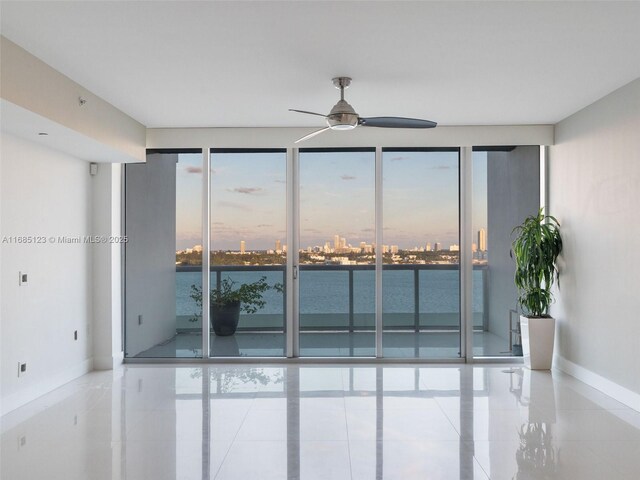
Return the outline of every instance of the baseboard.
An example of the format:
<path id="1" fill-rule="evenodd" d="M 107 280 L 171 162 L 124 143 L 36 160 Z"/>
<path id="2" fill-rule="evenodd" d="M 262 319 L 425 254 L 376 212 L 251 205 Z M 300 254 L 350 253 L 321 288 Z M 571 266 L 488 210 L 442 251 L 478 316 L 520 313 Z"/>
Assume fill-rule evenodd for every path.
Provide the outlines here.
<path id="1" fill-rule="evenodd" d="M 32 385 L 2 399 L 2 402 L 0 415 L 4 415 L 44 395 L 75 379 L 92 371 L 93 367 L 93 359 L 89 358 L 72 367 L 69 368 L 57 374 L 43 379 Z"/>
<path id="2" fill-rule="evenodd" d="M 613 398 L 623 404 L 635 410 L 640 412 L 640 394 L 634 392 L 591 371 L 560 356 L 554 355 L 554 366 L 558 369 Z"/>
<path id="3" fill-rule="evenodd" d="M 112 370 L 116 368 L 123 363 L 124 356 L 124 352 L 120 352 L 112 356 L 94 357 L 93 362 L 93 370 Z"/>

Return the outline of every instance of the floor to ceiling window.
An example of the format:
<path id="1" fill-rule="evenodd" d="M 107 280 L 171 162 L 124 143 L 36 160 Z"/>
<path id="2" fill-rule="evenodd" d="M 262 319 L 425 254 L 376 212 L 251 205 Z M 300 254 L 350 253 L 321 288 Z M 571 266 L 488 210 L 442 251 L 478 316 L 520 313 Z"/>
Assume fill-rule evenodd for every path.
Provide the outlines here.
<path id="1" fill-rule="evenodd" d="M 389 357 L 456 358 L 460 356 L 460 292 L 459 255 L 460 251 L 459 228 L 459 149 L 384 149 L 382 158 L 383 224 L 383 290 L 382 294 L 383 312 L 383 355 Z"/>
<path id="2" fill-rule="evenodd" d="M 128 240 L 125 252 L 125 355 L 129 358 L 169 358 L 202 356 L 201 307 L 192 297 L 193 289 L 202 288 L 202 182 L 203 178 L 202 153 L 194 151 L 150 153 L 145 164 L 128 164 L 125 170 L 125 229 Z"/>
<path id="3" fill-rule="evenodd" d="M 299 222 L 299 266 L 299 310 L 300 356 L 375 356 L 375 149 L 343 150 L 303 150 L 299 154 L 300 195 Z"/>
<path id="4" fill-rule="evenodd" d="M 125 341 L 127 358 L 232 357 L 373 357 L 427 359 L 458 359 L 465 356 L 510 356 L 519 354 L 517 297 L 513 283 L 514 264 L 510 256 L 511 230 L 540 206 L 540 146 L 520 146 L 465 149 L 451 148 L 264 149 L 223 149 L 150 152 L 147 163 L 125 166 L 125 230 L 129 240 L 125 250 Z M 460 178 L 472 178 L 471 212 L 461 215 Z M 470 305 L 461 282 L 461 252 L 467 270 L 472 271 Z M 461 334 L 471 322 L 473 351 L 465 351 Z M 473 238 L 461 246 L 461 218 Z M 208 226 L 203 230 L 204 207 L 208 208 Z M 460 318 L 464 301 L 470 318 Z M 209 292 L 202 291 L 208 281 Z"/>
<path id="5" fill-rule="evenodd" d="M 471 247 L 474 273 L 473 277 L 473 308 L 474 344 L 473 351 L 475 356 L 517 356 L 522 354 L 518 323 L 517 291 L 514 284 L 515 262 L 511 256 L 512 230 L 530 215 L 535 215 L 540 207 L 540 146 L 509 146 L 505 147 L 473 147 L 473 207 L 472 211 L 473 239 Z"/>
<path id="6" fill-rule="evenodd" d="M 287 247 L 286 240 L 286 150 L 212 150 L 210 157 L 210 239 L 211 289 L 214 293 L 211 297 L 211 311 L 210 356 L 255 356 L 264 357 L 285 355 L 286 310 L 284 293 Z M 239 305 L 222 305 L 233 299 L 239 291 Z"/>

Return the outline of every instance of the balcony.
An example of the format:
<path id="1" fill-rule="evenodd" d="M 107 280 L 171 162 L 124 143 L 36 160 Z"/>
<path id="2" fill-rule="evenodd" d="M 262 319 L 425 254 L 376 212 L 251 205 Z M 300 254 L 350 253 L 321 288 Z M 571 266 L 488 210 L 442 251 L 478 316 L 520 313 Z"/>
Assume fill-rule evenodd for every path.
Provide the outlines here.
<path id="1" fill-rule="evenodd" d="M 458 264 L 391 264 L 383 266 L 383 348 L 385 356 L 419 358 L 458 358 L 460 343 L 459 282 Z M 335 357 L 375 355 L 375 265 L 330 265 L 300 264 L 300 345 L 302 356 Z M 286 294 L 270 291 L 265 294 L 266 306 L 256 314 L 241 314 L 237 333 L 230 337 L 211 336 L 212 356 L 284 356 L 286 325 Z M 201 356 L 201 318 L 195 316 L 198 310 L 189 295 L 191 284 L 201 285 L 200 266 L 176 266 L 176 333 L 174 337 L 141 353 L 139 357 Z M 474 265 L 473 299 L 474 355 L 501 350 L 509 356 L 508 323 L 501 332 L 489 332 L 487 305 L 487 276 L 490 269 L 485 265 Z M 211 266 L 211 285 L 218 285 L 223 278 L 230 278 L 239 283 L 252 282 L 265 275 L 269 283 L 286 283 L 285 265 L 265 266 Z"/>

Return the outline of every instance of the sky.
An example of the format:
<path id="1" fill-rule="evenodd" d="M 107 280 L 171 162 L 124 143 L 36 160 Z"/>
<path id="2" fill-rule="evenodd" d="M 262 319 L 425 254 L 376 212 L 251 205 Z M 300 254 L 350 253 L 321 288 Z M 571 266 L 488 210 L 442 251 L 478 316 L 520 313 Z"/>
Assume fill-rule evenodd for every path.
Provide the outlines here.
<path id="1" fill-rule="evenodd" d="M 276 240 L 286 244 L 286 153 L 214 153 L 211 157 L 211 236 L 212 250 L 239 250 L 241 240 L 245 240 L 247 250 L 274 249 Z M 440 242 L 444 248 L 459 243 L 458 214 L 458 152 L 390 152 L 383 152 L 383 244 L 407 248 Z M 326 241 L 333 243 L 334 235 L 339 235 L 355 246 L 361 242 L 374 243 L 375 152 L 327 152 L 315 153 L 301 151 L 300 156 L 300 247 L 323 246 Z M 202 156 L 198 154 L 181 154 L 177 165 L 176 180 L 176 249 L 185 249 L 201 243 L 202 181 Z M 486 228 L 486 153 L 474 152 L 474 202 L 473 218 L 474 238 L 480 227 Z"/>

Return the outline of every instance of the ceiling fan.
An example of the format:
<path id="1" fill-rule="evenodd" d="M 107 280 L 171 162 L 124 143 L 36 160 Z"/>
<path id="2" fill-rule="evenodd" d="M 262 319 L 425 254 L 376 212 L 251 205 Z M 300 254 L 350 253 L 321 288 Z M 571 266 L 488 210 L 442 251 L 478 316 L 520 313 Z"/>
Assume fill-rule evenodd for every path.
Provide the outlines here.
<path id="1" fill-rule="evenodd" d="M 317 130 L 295 141 L 297 143 L 304 141 L 328 130 L 348 130 L 356 128 L 357 126 L 391 128 L 432 128 L 436 127 L 437 123 L 432 121 L 419 119 L 396 117 L 374 117 L 366 118 L 360 117 L 349 103 L 344 100 L 344 89 L 349 87 L 352 79 L 348 77 L 337 77 L 332 79 L 334 86 L 340 90 L 340 100 L 333 107 L 328 115 L 312 112 L 294 109 L 289 109 L 289 111 L 320 116 L 325 118 L 328 126 L 324 128 Z"/>

